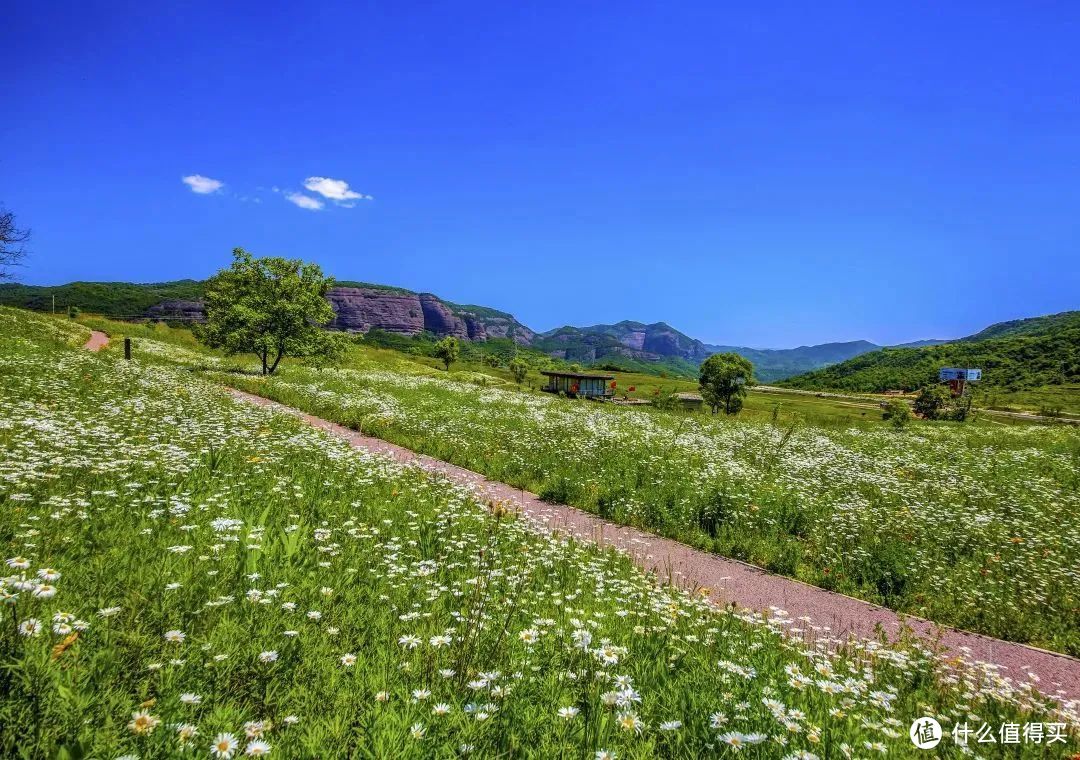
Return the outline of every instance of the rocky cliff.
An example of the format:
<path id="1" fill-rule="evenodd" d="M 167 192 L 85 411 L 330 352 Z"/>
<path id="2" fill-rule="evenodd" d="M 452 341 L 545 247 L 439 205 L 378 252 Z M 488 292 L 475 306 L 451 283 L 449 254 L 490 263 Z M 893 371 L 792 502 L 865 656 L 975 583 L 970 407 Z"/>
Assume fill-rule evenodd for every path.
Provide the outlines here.
<path id="1" fill-rule="evenodd" d="M 331 329 L 365 333 L 374 328 L 401 335 L 414 335 L 427 331 L 439 336 L 453 335 L 463 340 L 482 341 L 494 338 L 509 338 L 523 345 L 529 345 L 535 336 L 534 332 L 517 321 L 512 315 L 487 308 L 453 304 L 428 293 L 415 293 L 401 289 L 361 286 L 339 286 L 328 290 L 327 297 L 336 315 L 329 325 Z M 204 318 L 203 302 L 197 299 L 166 299 L 145 309 L 146 316 L 153 318 L 167 318 L 200 321 Z"/>
<path id="2" fill-rule="evenodd" d="M 509 338 L 527 346 L 535 336 L 534 332 L 518 322 L 512 315 L 482 307 L 463 306 L 445 301 L 432 294 L 368 287 L 340 286 L 331 289 L 326 295 L 336 313 L 331 328 L 357 332 L 379 329 L 405 335 L 413 335 L 427 331 L 439 336 L 452 335 L 464 340 L 480 341 L 496 338 Z"/>

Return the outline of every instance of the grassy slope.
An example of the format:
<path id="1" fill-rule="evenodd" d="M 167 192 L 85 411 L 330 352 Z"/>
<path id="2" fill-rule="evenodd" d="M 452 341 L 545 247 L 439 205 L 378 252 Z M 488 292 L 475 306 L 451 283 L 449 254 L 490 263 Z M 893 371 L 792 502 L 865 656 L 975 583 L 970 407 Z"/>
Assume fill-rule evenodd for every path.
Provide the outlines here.
<path id="1" fill-rule="evenodd" d="M 787 625 L 713 610 L 681 593 L 660 589 L 619 555 L 539 535 L 520 522 L 493 514 L 455 487 L 377 457 L 364 456 L 288 417 L 237 404 L 185 371 L 72 350 L 86 335 L 78 325 L 1 311 L 0 401 L 11 424 L 0 426 L 0 529 L 9 562 L 0 590 L 9 595 L 0 639 L 5 666 L 0 672 L 0 753 L 5 757 L 208 757 L 212 739 L 224 731 L 239 738 L 238 754 L 258 736 L 280 757 L 454 757 L 466 743 L 480 756 L 582 757 L 606 749 L 622 758 L 703 757 L 733 741 L 766 742 L 749 756 L 832 751 L 920 757 L 905 735 L 913 715 L 934 715 L 948 731 L 957 721 L 1023 722 L 1061 720 L 1026 694 L 1010 693 L 990 680 L 946 673 L 928 650 L 855 647 L 833 655 L 780 637 Z M 1065 756 L 1073 745 L 1016 746 L 1015 756 Z M 39 567 L 54 568 L 56 597 L 31 593 Z M 621 706 L 604 707 L 605 694 L 622 690 Z M 563 706 L 580 711 L 571 721 L 558 716 Z M 139 713 L 152 731 L 128 724 Z M 943 742 L 944 757 L 960 753 Z"/>
<path id="2" fill-rule="evenodd" d="M 795 577 L 944 622 L 1070 652 L 1080 652 L 1076 598 L 1062 579 L 1080 542 L 1069 505 L 1077 500 L 1076 461 L 1080 448 L 1077 431 L 1004 428 L 993 424 L 916 423 L 905 435 L 886 430 L 876 409 L 848 400 L 799 395 L 750 394 L 746 413 L 736 421 L 560 400 L 545 395 L 517 392 L 504 372 L 465 366 L 448 374 L 398 353 L 357 347 L 350 355 L 346 370 L 312 370 L 291 362 L 273 381 L 221 373 L 222 380 L 542 494 Z M 210 352 L 180 346 L 164 351 L 136 342 L 137 356 L 213 369 Z M 158 333 L 183 339 L 183 330 Z"/>

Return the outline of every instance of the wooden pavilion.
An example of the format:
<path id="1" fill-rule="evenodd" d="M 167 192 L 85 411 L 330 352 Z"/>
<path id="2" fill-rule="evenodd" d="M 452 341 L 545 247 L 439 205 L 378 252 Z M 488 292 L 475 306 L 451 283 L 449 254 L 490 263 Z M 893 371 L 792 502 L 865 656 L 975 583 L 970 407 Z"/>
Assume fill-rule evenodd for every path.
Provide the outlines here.
<path id="1" fill-rule="evenodd" d="M 614 375 L 589 374 L 564 371 L 541 371 L 549 380 L 541 390 L 552 393 L 562 393 L 572 397 L 596 398 L 601 399 L 613 397 L 616 393 L 611 384 L 614 379 Z"/>

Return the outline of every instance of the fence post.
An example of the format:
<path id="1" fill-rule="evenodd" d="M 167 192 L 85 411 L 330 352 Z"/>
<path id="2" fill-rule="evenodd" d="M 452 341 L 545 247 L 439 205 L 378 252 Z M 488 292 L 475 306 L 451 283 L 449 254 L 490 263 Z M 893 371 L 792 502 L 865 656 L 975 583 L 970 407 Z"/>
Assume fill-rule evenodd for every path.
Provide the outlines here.
<path id="1" fill-rule="evenodd" d="M 124 337 L 124 349 L 125 359 L 131 361 L 131 353 L 132 343 L 130 337 Z"/>

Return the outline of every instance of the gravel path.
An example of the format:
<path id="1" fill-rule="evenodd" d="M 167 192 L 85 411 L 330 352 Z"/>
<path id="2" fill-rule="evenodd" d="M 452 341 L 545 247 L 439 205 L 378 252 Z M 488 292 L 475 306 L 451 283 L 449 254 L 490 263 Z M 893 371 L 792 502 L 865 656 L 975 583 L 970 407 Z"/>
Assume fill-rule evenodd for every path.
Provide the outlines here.
<path id="1" fill-rule="evenodd" d="M 1063 703 L 1080 701 L 1080 660 L 1041 649 L 937 625 L 923 619 L 904 616 L 886 608 L 766 572 L 754 566 L 689 547 L 678 542 L 607 521 L 576 508 L 544 502 L 534 494 L 488 479 L 477 473 L 415 452 L 252 394 L 232 389 L 228 390 L 235 398 L 286 413 L 348 441 L 354 447 L 386 454 L 401 462 L 413 462 L 474 490 L 483 501 L 504 502 L 530 520 L 549 531 L 565 533 L 604 546 L 611 546 L 630 556 L 635 563 L 664 581 L 707 592 L 714 602 L 768 613 L 772 609 L 783 610 L 801 626 L 797 630 L 807 637 L 832 639 L 838 645 L 849 637 L 877 638 L 879 629 L 893 641 L 904 627 L 927 641 L 939 643 L 944 657 L 994 665 L 999 675 L 1022 683 L 1035 676 L 1041 692 L 1058 697 Z"/>
<path id="2" fill-rule="evenodd" d="M 90 339 L 84 344 L 84 348 L 92 352 L 98 352 L 108 345 L 109 341 L 108 335 L 100 331 L 92 330 Z"/>

